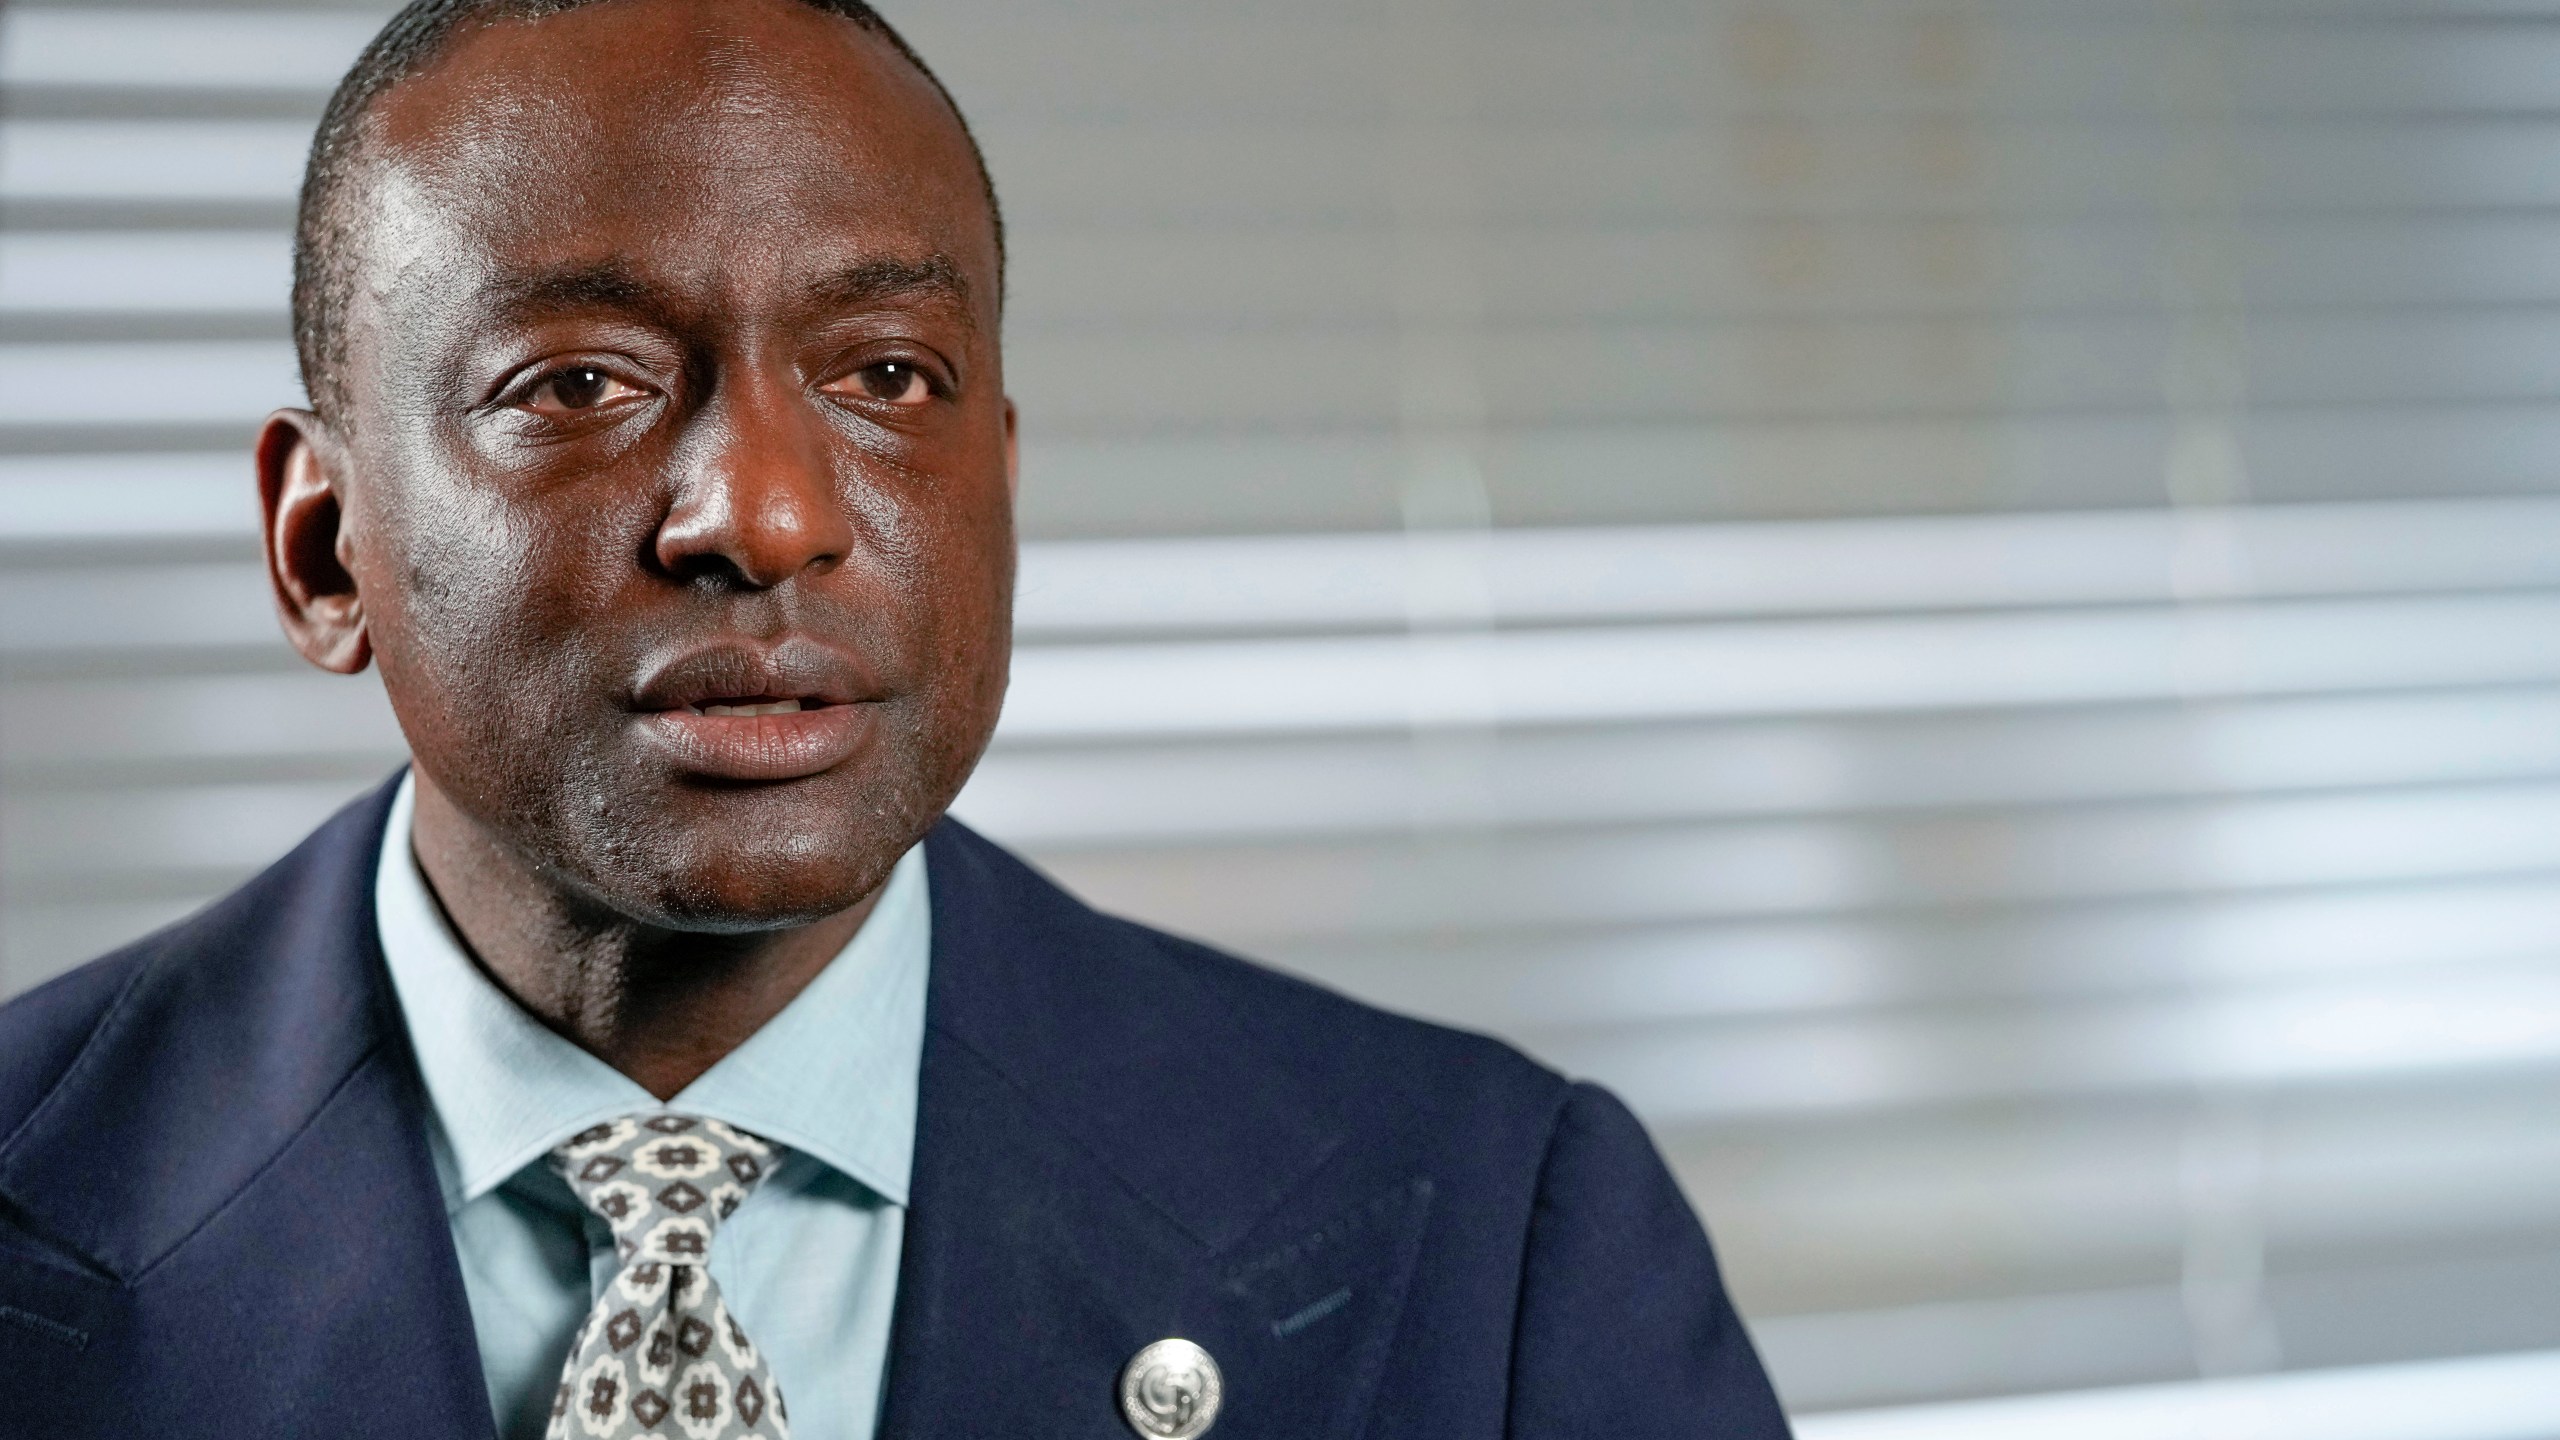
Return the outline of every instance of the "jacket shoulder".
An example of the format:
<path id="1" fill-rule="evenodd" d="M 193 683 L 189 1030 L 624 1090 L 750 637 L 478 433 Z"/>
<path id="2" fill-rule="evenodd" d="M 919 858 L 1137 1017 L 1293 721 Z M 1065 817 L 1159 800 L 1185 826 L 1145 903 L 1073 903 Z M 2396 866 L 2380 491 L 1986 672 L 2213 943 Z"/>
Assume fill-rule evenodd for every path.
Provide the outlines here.
<path id="1" fill-rule="evenodd" d="M 991 1055 L 1052 1051 L 1061 1062 L 1081 1068 L 1097 1048 L 1153 1057 L 1152 1078 L 1208 1100 L 1247 1091 L 1292 1094 L 1349 1131 L 1450 1139 L 1478 1151 L 1543 1143 L 1572 1088 L 1566 1079 L 1499 1040 L 1387 1011 L 1213 946 L 1094 909 L 1019 857 L 948 819 L 934 832 L 931 869 L 938 965 L 950 938 L 952 953 L 1004 959 L 977 969 L 977 984 L 952 986 L 953 1012 L 968 1010 Z M 1061 1024 L 1082 1032 L 1061 1044 Z"/>
<path id="2" fill-rule="evenodd" d="M 1567 1078 L 1497 1038 L 1388 1011 L 1260 962 L 1128 920 L 1112 918 L 1137 943 L 1152 947 L 1226 1003 L 1304 1078 L 1345 1097 L 1392 1095 L 1442 1116 L 1491 1109 L 1526 1112 L 1551 1119 L 1566 1102 L 1573 1085 Z"/>
<path id="3" fill-rule="evenodd" d="M 0 1006 L 0 1138 L 14 1131 L 71 1068 L 82 1051 L 158 951 L 157 935 L 74 968 Z"/>
<path id="4" fill-rule="evenodd" d="M 352 803 L 267 870 L 191 915 L 0 1005 L 0 1170 L 25 1185 L 45 1156 L 81 1158 L 81 1147 L 60 1135 L 72 1114 L 130 1148 L 158 1135 L 187 1148 L 193 1173 L 215 1171 L 204 1135 L 218 1133 L 256 1149 L 243 1107 L 274 1102 L 281 1113 L 334 1083 L 372 1040 L 377 997 L 362 958 L 369 942 L 370 870 L 389 786 Z M 41 1184 L 57 1189 L 63 1177 L 47 1173 Z"/>
<path id="5" fill-rule="evenodd" d="M 201 981 L 227 957 L 239 961 L 256 947 L 241 943 L 243 936 L 257 929 L 260 916 L 275 911 L 298 863 L 312 846 L 308 840 L 294 854 L 196 912 L 46 982 L 0 1006 L 0 1140 L 5 1140 L 73 1069 L 94 1039 L 108 1033 L 120 1011 L 149 1011 L 155 1049 L 176 1039 L 166 1027 L 187 1026 L 206 1018 L 197 1006 L 160 1004 L 157 992 L 182 979 Z M 313 838 L 324 839 L 343 826 L 343 818 Z"/>

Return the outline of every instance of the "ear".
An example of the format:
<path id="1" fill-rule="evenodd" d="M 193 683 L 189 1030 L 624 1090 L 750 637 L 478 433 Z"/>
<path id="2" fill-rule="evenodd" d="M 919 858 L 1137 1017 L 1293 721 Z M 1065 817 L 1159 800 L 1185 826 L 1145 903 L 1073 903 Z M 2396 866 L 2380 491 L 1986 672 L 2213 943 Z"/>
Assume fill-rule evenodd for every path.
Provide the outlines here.
<path id="1" fill-rule="evenodd" d="M 290 642 L 303 657 L 322 669 L 344 674 L 358 673 L 370 663 L 371 653 L 362 603 L 349 561 L 351 545 L 343 499 L 343 452 L 323 421 L 310 410 L 282 409 L 268 416 L 257 439 L 255 454 L 263 516 L 265 558 L 281 624 Z"/>
<path id="2" fill-rule="evenodd" d="M 1005 452 L 1005 466 L 1009 500 L 1018 503 L 1019 455 L 1016 406 L 1009 396 L 1004 400 L 1003 417 Z"/>

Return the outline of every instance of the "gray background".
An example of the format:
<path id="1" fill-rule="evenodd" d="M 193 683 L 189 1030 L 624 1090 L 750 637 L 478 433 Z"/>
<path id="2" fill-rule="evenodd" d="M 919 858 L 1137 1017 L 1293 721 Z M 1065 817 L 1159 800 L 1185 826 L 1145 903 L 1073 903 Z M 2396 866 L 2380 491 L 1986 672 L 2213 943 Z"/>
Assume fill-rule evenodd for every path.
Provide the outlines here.
<path id="1" fill-rule="evenodd" d="M 960 0 L 890 8 L 976 122 L 1014 226 L 1008 353 L 1025 424 L 1023 648 L 1005 731 L 960 810 L 1099 903 L 1232 945 L 1389 1005 L 1500 1033 L 1636 1104 L 1704 1212 L 1783 1390 L 1800 1410 L 2560 1347 L 2560 464 L 2560 6 L 2131 0 L 1225 2 Z M 256 565 L 245 441 L 264 409 L 296 400 L 284 310 L 290 201 L 318 105 L 381 11 L 323 4 L 14 5 L 0 42 L 0 994 L 23 989 L 236 883 L 402 757 L 376 686 L 304 671 L 276 638 Z"/>

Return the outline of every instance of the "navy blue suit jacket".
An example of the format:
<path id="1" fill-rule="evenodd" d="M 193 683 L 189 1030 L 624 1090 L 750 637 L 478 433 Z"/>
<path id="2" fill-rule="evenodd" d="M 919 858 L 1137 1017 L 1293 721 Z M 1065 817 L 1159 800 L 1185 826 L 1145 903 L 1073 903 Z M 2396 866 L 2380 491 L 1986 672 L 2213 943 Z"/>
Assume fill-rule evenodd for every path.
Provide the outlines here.
<path id="1" fill-rule="evenodd" d="M 1126 1438 L 1113 1384 L 1140 1346 L 1176 1334 L 1204 1344 L 1227 1380 L 1215 1437 L 1784 1437 L 1785 1423 L 1720 1283 L 1706 1238 L 1635 1120 L 1605 1092 L 1568 1082 L 1497 1043 L 1380 1013 L 1196 945 L 1095 913 L 966 828 L 945 821 L 928 840 L 934 938 L 918 1142 L 882 1436 Z M 426 1102 L 378 946 L 371 886 L 389 791 L 352 805 L 276 866 L 203 913 L 0 1007 L 0 1435 L 11 1437 L 264 1436 L 487 1437 L 493 1424 L 457 1262 L 425 1139 Z"/>

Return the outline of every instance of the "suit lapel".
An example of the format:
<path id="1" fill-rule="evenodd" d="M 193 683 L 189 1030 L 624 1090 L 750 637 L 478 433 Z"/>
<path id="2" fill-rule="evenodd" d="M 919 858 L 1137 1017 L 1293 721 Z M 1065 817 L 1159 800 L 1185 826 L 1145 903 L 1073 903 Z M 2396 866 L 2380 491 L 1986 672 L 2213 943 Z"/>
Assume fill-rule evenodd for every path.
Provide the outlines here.
<path id="1" fill-rule="evenodd" d="M 0 1201 L 30 1234 L 60 1250 L 53 1263 L 2 1253 L 67 1335 L 59 1358 L 93 1425 L 64 1433 L 358 1433 L 384 1437 L 489 1434 L 493 1425 L 446 1215 L 424 1139 L 425 1104 L 376 940 L 371 883 L 390 794 L 387 788 L 342 812 L 283 861 L 211 910 L 142 944 L 130 978 L 56 1088 L 0 1146 Z"/>
<path id="2" fill-rule="evenodd" d="M 948 821 L 928 840 L 935 940 L 916 1160 L 882 1433 L 885 1440 L 964 1434 L 1126 1437 L 1114 1391 L 1120 1369 L 1141 1346 L 1174 1335 L 1203 1344 L 1225 1373 L 1219 1440 L 1352 1434 L 1392 1332 L 1432 1196 L 1427 1181 L 1378 1176 L 1339 1163 L 1347 1123 L 1273 1058 L 1193 966 L 1177 963 L 1158 937 L 1088 911 L 993 847 Z"/>

